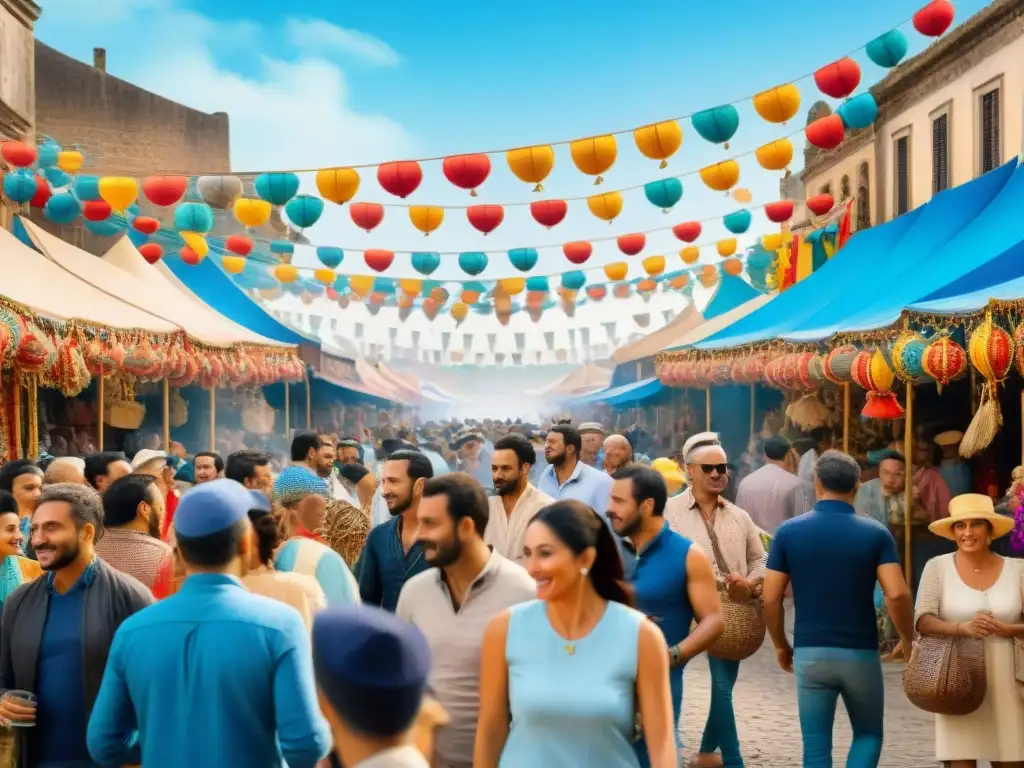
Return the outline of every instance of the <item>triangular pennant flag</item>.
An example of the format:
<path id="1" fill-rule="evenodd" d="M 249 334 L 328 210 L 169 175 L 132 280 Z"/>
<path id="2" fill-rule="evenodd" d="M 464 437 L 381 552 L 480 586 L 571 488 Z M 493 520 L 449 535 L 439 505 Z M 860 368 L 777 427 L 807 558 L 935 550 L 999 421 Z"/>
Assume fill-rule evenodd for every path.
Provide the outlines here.
<path id="1" fill-rule="evenodd" d="M 515 347 L 518 352 L 522 352 L 525 346 L 526 334 L 524 333 L 515 333 L 514 335 Z"/>
<path id="2" fill-rule="evenodd" d="M 397 339 L 398 333 L 398 328 L 394 327 L 389 327 L 389 335 L 392 345 L 394 345 Z"/>
<path id="3" fill-rule="evenodd" d="M 554 340 L 555 336 L 554 332 L 544 332 L 543 337 L 544 335 L 545 344 L 548 351 L 553 351 L 554 347 Z"/>
<path id="4" fill-rule="evenodd" d="M 673 312 L 670 310 L 665 310 L 662 312 L 663 318 L 663 322 L 667 325 L 671 320 L 673 316 Z"/>
<path id="5" fill-rule="evenodd" d="M 543 353 L 541 350 L 536 350 L 535 353 L 536 364 L 540 364 L 542 359 Z"/>
<path id="6" fill-rule="evenodd" d="M 464 351 L 468 353 L 472 351 L 473 343 L 473 335 L 468 333 L 463 335 L 463 347 Z"/>
<path id="7" fill-rule="evenodd" d="M 648 313 L 633 315 L 633 319 L 637 326 L 644 328 L 648 327 L 650 322 L 650 314 Z"/>
<path id="8" fill-rule="evenodd" d="M 433 352 L 434 364 L 440 364 L 442 360 L 442 353 L 440 350 L 436 350 Z"/>
<path id="9" fill-rule="evenodd" d="M 420 338 L 421 332 L 417 330 L 411 331 L 412 343 L 413 348 L 419 349 L 420 345 Z"/>
<path id="10" fill-rule="evenodd" d="M 615 330 L 616 330 L 616 321 L 611 321 L 602 323 L 603 326 L 606 332 L 607 336 L 610 341 L 614 340 L 616 336 Z"/>
<path id="11" fill-rule="evenodd" d="M 522 363 L 522 359 L 523 357 L 522 353 L 517 352 L 511 354 L 512 364 L 515 366 L 520 366 Z"/>
<path id="12" fill-rule="evenodd" d="M 483 353 L 477 353 L 476 357 L 476 361 L 477 365 L 483 365 L 485 361 L 486 355 Z"/>
<path id="13" fill-rule="evenodd" d="M 576 329 L 569 329 L 568 332 L 569 344 L 570 348 L 575 348 L 576 344 Z"/>

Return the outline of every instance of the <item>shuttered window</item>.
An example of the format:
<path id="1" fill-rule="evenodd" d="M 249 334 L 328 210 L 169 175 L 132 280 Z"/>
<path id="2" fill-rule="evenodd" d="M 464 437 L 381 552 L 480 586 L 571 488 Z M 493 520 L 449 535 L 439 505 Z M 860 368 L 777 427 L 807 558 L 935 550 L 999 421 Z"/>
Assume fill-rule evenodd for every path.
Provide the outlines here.
<path id="1" fill-rule="evenodd" d="M 896 179 L 895 190 L 895 212 L 897 216 L 904 214 L 910 209 L 910 189 L 909 166 L 910 136 L 903 136 L 895 141 L 895 175 Z"/>
<path id="2" fill-rule="evenodd" d="M 1001 163 L 1000 108 L 1000 90 L 996 88 L 980 96 L 980 130 L 981 134 L 979 143 L 981 152 L 980 169 L 982 173 L 986 173 L 998 167 Z"/>
<path id="3" fill-rule="evenodd" d="M 932 161 L 933 183 L 933 193 L 937 193 L 949 188 L 950 184 L 949 149 L 949 114 L 941 114 L 933 120 L 932 131 L 933 153 Z"/>

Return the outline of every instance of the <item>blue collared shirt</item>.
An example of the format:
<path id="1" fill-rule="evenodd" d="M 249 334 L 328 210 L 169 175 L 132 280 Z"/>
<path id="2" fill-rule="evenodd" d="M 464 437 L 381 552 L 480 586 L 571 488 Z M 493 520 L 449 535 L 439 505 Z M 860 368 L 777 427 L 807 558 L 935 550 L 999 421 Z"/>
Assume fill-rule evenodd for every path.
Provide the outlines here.
<path id="1" fill-rule="evenodd" d="M 237 578 L 220 574 L 191 574 L 176 594 L 130 617 L 118 628 L 88 730 L 88 746 L 93 759 L 106 766 L 130 763 L 125 748 L 137 730 L 144 764 L 147 768 L 180 768 L 184 766 L 243 766 L 250 768 L 314 768 L 331 747 L 330 731 L 318 708 L 308 633 L 298 613 L 288 605 L 248 592 Z"/>
<path id="2" fill-rule="evenodd" d="M 611 476 L 577 461 L 576 467 L 564 484 L 559 484 L 555 466 L 551 465 L 544 471 L 536 485 L 539 490 L 556 500 L 571 499 L 583 502 L 602 515 L 607 511 L 613 481 Z"/>
<path id="3" fill-rule="evenodd" d="M 417 541 L 406 554 L 401 539 L 400 516 L 396 515 L 387 523 L 371 529 L 362 553 L 355 569 L 361 599 L 364 604 L 381 607 L 391 612 L 395 611 L 401 590 L 407 580 L 430 567 L 424 557 L 422 548 Z"/>

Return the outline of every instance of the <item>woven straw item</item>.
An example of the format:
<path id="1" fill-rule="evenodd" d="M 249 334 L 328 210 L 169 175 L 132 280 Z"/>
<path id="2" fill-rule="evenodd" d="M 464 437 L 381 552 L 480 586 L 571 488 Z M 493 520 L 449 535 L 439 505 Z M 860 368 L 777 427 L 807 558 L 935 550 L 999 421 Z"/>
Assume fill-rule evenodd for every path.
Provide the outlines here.
<path id="1" fill-rule="evenodd" d="M 975 711 L 981 706 L 987 691 L 987 684 L 982 639 L 921 635 L 915 640 L 910 660 L 903 676 L 903 685 L 906 696 L 916 707 L 931 713 L 947 715 L 965 715 Z"/>
<path id="2" fill-rule="evenodd" d="M 135 430 L 139 428 L 145 416 L 146 410 L 142 404 L 134 401 L 115 400 L 107 404 L 104 416 L 105 423 L 111 427 L 128 430 Z"/>
<path id="3" fill-rule="evenodd" d="M 734 601 L 730 598 L 724 585 L 718 585 L 724 620 L 724 630 L 722 634 L 708 650 L 708 655 L 725 660 L 740 661 L 747 659 L 759 650 L 764 641 L 766 626 L 764 621 L 762 603 L 760 599 L 754 599 L 738 602 Z"/>

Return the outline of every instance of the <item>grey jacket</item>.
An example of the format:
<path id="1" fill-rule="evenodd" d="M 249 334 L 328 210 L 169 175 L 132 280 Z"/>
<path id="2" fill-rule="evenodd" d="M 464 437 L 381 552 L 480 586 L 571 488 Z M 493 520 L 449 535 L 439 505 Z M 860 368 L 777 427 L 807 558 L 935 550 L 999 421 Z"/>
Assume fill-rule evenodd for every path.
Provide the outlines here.
<path id="1" fill-rule="evenodd" d="M 142 583 L 130 576 L 117 571 L 97 557 L 93 579 L 85 588 L 82 631 L 85 703 L 87 714 L 91 712 L 101 684 L 114 633 L 124 620 L 153 602 L 152 594 Z M 47 579 L 46 575 L 32 582 L 21 586 L 6 599 L 0 624 L 0 695 L 10 689 L 35 691 L 39 650 L 51 594 Z M 18 740 L 19 767 L 26 768 L 32 764 L 32 729 L 15 729 Z"/>

